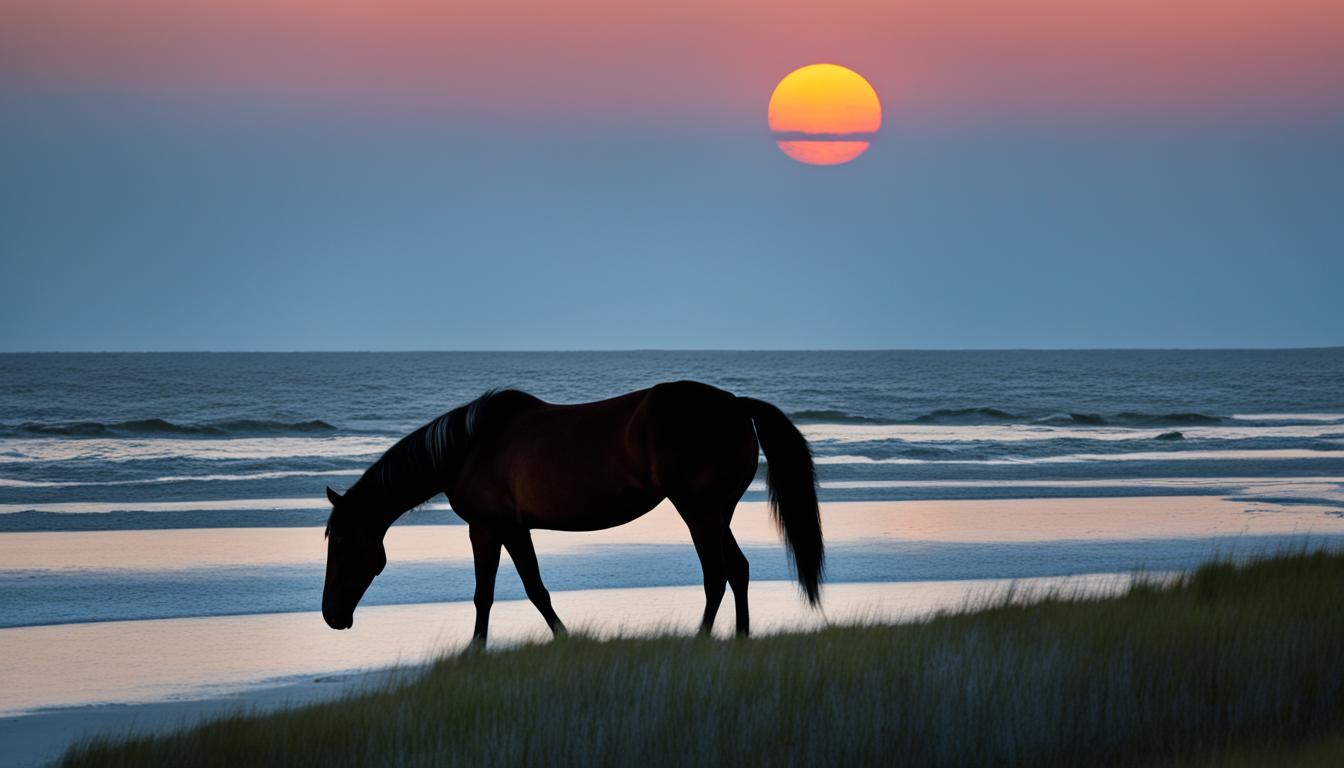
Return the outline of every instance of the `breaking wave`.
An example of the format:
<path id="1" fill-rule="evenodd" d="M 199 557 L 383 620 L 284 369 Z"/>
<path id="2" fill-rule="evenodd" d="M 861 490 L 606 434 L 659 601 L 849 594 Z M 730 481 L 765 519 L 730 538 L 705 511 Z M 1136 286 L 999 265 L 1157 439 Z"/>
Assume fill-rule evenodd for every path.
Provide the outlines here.
<path id="1" fill-rule="evenodd" d="M 956 423 L 975 424 L 1019 421 L 1021 417 L 1015 415 L 999 409 L 987 407 L 976 407 L 972 408 L 948 409 L 939 409 L 913 419 L 914 423 Z"/>
<path id="2" fill-rule="evenodd" d="M 880 420 L 867 417 L 854 415 L 838 410 L 802 410 L 790 413 L 790 418 L 799 422 L 822 423 L 840 423 L 871 424 L 884 423 Z"/>
<path id="3" fill-rule="evenodd" d="M 1076 413 L 1072 412 L 1049 415 L 1022 415 L 994 407 L 968 407 L 960 408 L 938 409 L 904 421 L 853 414 L 838 410 L 802 410 L 790 415 L 798 421 L 809 423 L 874 424 L 906 424 L 964 426 L 1018 424 L 1057 426 L 1101 427 L 1108 426 L 1123 427 L 1208 426 L 1226 424 L 1237 419 L 1192 412 L 1156 413 L 1121 412 L 1114 414 Z"/>
<path id="4" fill-rule="evenodd" d="M 229 420 L 200 424 L 179 424 L 156 418 L 109 423 L 91 421 L 59 423 L 28 423 L 0 426 L 0 432 L 12 435 L 37 435 L 59 437 L 124 437 L 157 436 L 224 437 L 250 435 L 276 435 L 325 433 L 338 431 L 336 426 L 321 420 L 293 422 L 247 419 Z"/>
<path id="5" fill-rule="evenodd" d="M 1108 416 L 1096 414 L 1078 413 L 1062 414 L 1034 420 L 1033 423 L 1055 426 L 1111 426 L 1134 427 L 1187 426 L 1208 426 L 1227 423 L 1223 417 L 1194 413 L 1149 414 L 1132 412 L 1124 412 Z"/>
<path id="6" fill-rule="evenodd" d="M 64 488 L 110 486 L 131 486 L 154 485 L 195 482 L 229 482 L 270 480 L 309 477 L 359 476 L 364 471 L 359 469 L 340 469 L 315 471 L 293 470 L 230 474 L 186 475 L 176 475 L 117 480 L 95 481 L 28 480 L 0 478 L 0 488 Z"/>

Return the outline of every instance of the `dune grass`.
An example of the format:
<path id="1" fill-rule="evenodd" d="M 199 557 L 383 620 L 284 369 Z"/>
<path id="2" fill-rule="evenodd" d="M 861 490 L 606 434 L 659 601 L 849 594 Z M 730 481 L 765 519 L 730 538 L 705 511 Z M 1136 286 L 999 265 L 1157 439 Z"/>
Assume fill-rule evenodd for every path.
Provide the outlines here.
<path id="1" fill-rule="evenodd" d="M 60 761 L 65 766 L 102 765 L 621 765 L 758 764 L 779 765 L 1258 764 L 1269 758 L 1281 764 L 1336 764 L 1344 749 L 1344 555 L 1302 552 L 1243 564 L 1211 564 L 1166 585 L 1138 584 L 1121 597 L 1089 600 L 1062 596 L 1024 605 L 1009 601 L 912 625 L 835 627 L 818 632 L 729 641 L 674 637 L 596 641 L 579 637 L 500 652 L 452 656 L 433 665 L 423 676 L 389 689 L 333 702 L 260 716 L 238 715 L 171 735 L 77 744 Z"/>

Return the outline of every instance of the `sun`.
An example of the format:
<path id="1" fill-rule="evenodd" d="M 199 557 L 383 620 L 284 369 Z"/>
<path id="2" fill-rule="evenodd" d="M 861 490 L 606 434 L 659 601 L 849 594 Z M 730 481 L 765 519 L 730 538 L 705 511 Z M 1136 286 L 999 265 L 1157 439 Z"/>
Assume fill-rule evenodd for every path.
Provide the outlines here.
<path id="1" fill-rule="evenodd" d="M 861 75 L 837 64 L 819 63 L 796 69 L 781 80 L 774 90 L 768 106 L 768 123 L 780 150 L 796 161 L 811 165 L 828 166 L 850 162 L 866 151 L 881 122 L 881 105 L 874 89 Z"/>

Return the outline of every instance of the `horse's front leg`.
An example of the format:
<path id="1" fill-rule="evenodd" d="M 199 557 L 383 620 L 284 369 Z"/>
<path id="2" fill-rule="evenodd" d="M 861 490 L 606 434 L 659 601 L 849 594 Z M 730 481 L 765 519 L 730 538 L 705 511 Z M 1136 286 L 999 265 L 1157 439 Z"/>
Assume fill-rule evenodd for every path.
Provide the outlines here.
<path id="1" fill-rule="evenodd" d="M 541 580 L 538 562 L 529 531 L 524 528 L 505 537 L 504 544 L 523 583 L 528 598 L 540 612 L 555 636 L 565 634 L 567 630 L 553 609 L 549 593 Z"/>
<path id="2" fill-rule="evenodd" d="M 476 618 L 472 641 L 472 645 L 483 647 L 487 637 L 490 611 L 493 603 L 495 584 L 501 549 L 501 541 L 496 532 L 481 525 L 472 524 L 469 528 L 469 534 L 472 546 L 476 581 L 474 599 Z"/>

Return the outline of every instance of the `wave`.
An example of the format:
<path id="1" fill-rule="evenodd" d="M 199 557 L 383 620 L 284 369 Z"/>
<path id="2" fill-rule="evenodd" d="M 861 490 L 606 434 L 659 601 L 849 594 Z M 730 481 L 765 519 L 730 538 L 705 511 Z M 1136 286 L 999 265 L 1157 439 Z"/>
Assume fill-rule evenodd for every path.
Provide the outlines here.
<path id="1" fill-rule="evenodd" d="M 1119 453 L 1086 453 L 1030 457 L 1012 457 L 981 459 L 966 459 L 954 458 L 941 460 L 898 457 L 879 458 L 846 454 L 816 456 L 813 461 L 818 465 L 970 465 L 1003 466 L 1084 463 L 1194 461 L 1264 461 L 1287 460 L 1338 460 L 1344 457 L 1344 451 L 1283 448 L 1277 449 L 1140 451 Z"/>
<path id="2" fill-rule="evenodd" d="M 240 419 L 218 422 L 210 426 L 219 429 L 229 434 L 296 433 L 321 433 L 338 431 L 337 427 L 325 421 L 316 419 L 299 422 L 283 422 L 264 420 Z"/>
<path id="3" fill-rule="evenodd" d="M 1253 496 L 1268 489 L 1279 495 L 1286 491 L 1309 491 L 1328 496 L 1344 504 L 1344 476 L 1224 476 L 1216 477 L 1093 478 L 1083 479 L 947 479 L 931 480 L 909 479 L 898 480 L 876 479 L 848 480 L 822 480 L 819 487 L 833 489 L 938 488 L 1071 488 L 1087 489 L 1120 487 L 1213 489 L 1220 495 L 1234 492 L 1241 496 Z M 749 491 L 762 492 L 768 490 L 764 480 L 755 480 L 749 487 Z"/>
<path id="4" fill-rule="evenodd" d="M 162 419 L 152 418 L 109 423 L 90 421 L 55 423 L 30 422 L 17 425 L 0 425 L 0 431 L 16 434 L 69 437 L 208 436 L 226 437 L 243 435 L 304 434 L 335 432 L 339 428 L 322 420 L 291 422 L 251 419 L 226 420 L 202 424 L 178 424 Z"/>
<path id="5" fill-rule="evenodd" d="M 1017 415 L 1001 409 L 990 407 L 976 407 L 956 409 L 941 409 L 916 417 L 912 423 L 960 423 L 975 424 L 1011 422 L 1056 425 L 1101 426 L 1180 426 L 1221 424 L 1225 421 L 1222 417 L 1195 413 L 1148 414 L 1133 412 L 1124 412 L 1108 416 L 1089 413 L 1071 413 L 1038 418 Z"/>
<path id="6" fill-rule="evenodd" d="M 1128 412 L 1113 416 L 1110 422 L 1127 426 L 1196 426 L 1222 424 L 1225 420 L 1221 417 L 1195 413 L 1173 413 L 1157 415 Z"/>
<path id="7" fill-rule="evenodd" d="M 915 418 L 913 423 L 962 423 L 975 424 L 989 422 L 1007 422 L 1018 421 L 1022 418 L 1015 415 L 999 409 L 988 407 L 973 407 L 956 409 L 939 409 Z"/>
<path id="8" fill-rule="evenodd" d="M 820 424 L 800 424 L 800 429 L 809 440 L 827 443 L 857 443 L 895 441 L 906 443 L 989 443 L 1048 442 L 1062 440 L 1115 442 L 1148 441 L 1169 430 L 1161 428 L 1136 428 L 1068 426 L 1063 425 L 1002 423 L 979 425 L 941 424 Z M 1229 422 L 1220 425 L 1184 427 L 1180 430 L 1186 440 L 1207 440 L 1228 441 L 1272 439 L 1281 440 L 1344 440 L 1344 430 L 1340 425 L 1323 423 L 1289 426 L 1265 426 L 1260 424 Z"/>
<path id="9" fill-rule="evenodd" d="M 1028 421 L 1033 424 L 1053 426 L 1105 426 L 1109 424 L 1106 418 L 1095 414 L 1083 414 L 1061 414 Z"/>
<path id="10" fill-rule="evenodd" d="M 145 513 L 168 516 L 177 513 L 212 512 L 280 512 L 320 510 L 329 511 L 331 505 L 322 493 L 301 497 L 275 498 L 256 498 L 168 501 L 64 502 L 42 502 L 0 503 L 0 519 L 7 515 L 28 512 L 39 512 L 45 514 L 107 514 L 123 512 Z M 415 508 L 420 511 L 451 511 L 451 505 L 437 496 L 441 500 L 428 502 Z"/>
<path id="11" fill-rule="evenodd" d="M 1049 426 L 1116 427 L 1208 426 L 1223 424 L 1229 421 L 1223 417 L 1193 412 L 1155 413 L 1123 412 L 1107 415 L 1082 412 L 1072 412 L 1043 416 L 1020 415 L 997 407 L 980 406 L 976 407 L 937 409 L 904 422 L 895 422 L 870 416 L 856 415 L 836 410 L 810 410 L 794 412 L 793 416 L 801 420 L 820 423 L 888 424 L 901 423 L 924 425 L 974 426 L 981 425 L 1020 424 Z"/>
<path id="12" fill-rule="evenodd" d="M 75 461 L 122 462 L 191 460 L 196 461 L 244 461 L 316 459 L 343 460 L 366 462 L 380 454 L 396 441 L 391 437 L 339 434 L 302 436 L 238 436 L 227 439 L 188 436 L 160 437 L 146 436 L 140 439 L 110 438 L 55 439 L 47 438 L 0 438 L 0 465 Z"/>
<path id="13" fill-rule="evenodd" d="M 1218 415 L 1196 411 L 1143 411 L 1127 410 L 1108 413 L 1062 408 L 1054 413 L 1026 410 L 1011 410 L 993 406 L 979 406 L 939 408 L 914 417 L 870 412 L 857 413 L 833 408 L 819 408 L 794 411 L 789 416 L 800 421 L 814 423 L 897 425 L 985 425 L 1016 424 L 1054 426 L 1176 427 L 1233 425 L 1248 426 L 1305 426 L 1331 424 L 1344 425 L 1344 413 L 1279 413 Z"/>
<path id="14" fill-rule="evenodd" d="M 1060 414 L 1033 420 L 1029 423 L 1052 426 L 1080 426 L 1101 427 L 1105 426 L 1126 427 L 1204 426 L 1223 425 L 1227 420 L 1222 417 L 1190 412 L 1183 413 L 1152 414 L 1133 412 L 1123 412 L 1118 414 L 1108 415 L 1081 413 Z"/>
<path id="15" fill-rule="evenodd" d="M 853 415 L 839 410 L 801 410 L 788 414 L 793 420 L 802 422 L 833 423 L 876 424 L 884 422 L 869 417 Z"/>
<path id="16" fill-rule="evenodd" d="M 64 488 L 98 486 L 132 486 L 195 482 L 229 482 L 270 480 L 303 477 L 315 477 L 358 476 L 365 470 L 355 469 L 347 470 L 325 470 L 317 471 L 287 470 L 238 474 L 176 475 L 152 477 L 148 478 L 100 481 L 66 481 L 26 480 L 6 478 L 0 478 L 0 488 Z"/>
<path id="17" fill-rule="evenodd" d="M 1292 424 L 1320 422 L 1338 424 L 1344 424 L 1344 414 L 1340 413 L 1264 413 L 1260 414 L 1234 414 L 1232 418 L 1239 421 L 1270 422 L 1282 424 Z"/>
<path id="18" fill-rule="evenodd" d="M 1065 416 L 1054 416 L 1038 420 L 1034 423 L 1057 425 L 1147 427 L 1180 426 L 1209 426 L 1225 423 L 1225 418 L 1197 413 L 1148 414 L 1135 412 L 1123 412 L 1108 416 L 1078 413 Z"/>
<path id="19" fill-rule="evenodd" d="M 913 418 L 907 424 L 979 425 L 998 424 L 1031 424 L 1049 426 L 1210 426 L 1226 422 L 1223 417 L 1199 413 L 1144 413 L 1128 412 L 1112 414 L 1086 413 L 1062 413 L 1044 417 L 1021 416 L 1003 409 L 978 406 L 978 408 L 940 408 Z M 883 424 L 878 418 L 843 415 L 845 421 L 867 424 Z M 811 414 L 824 414 L 833 412 L 803 412 Z M 817 421 L 833 421 L 818 416 Z"/>

